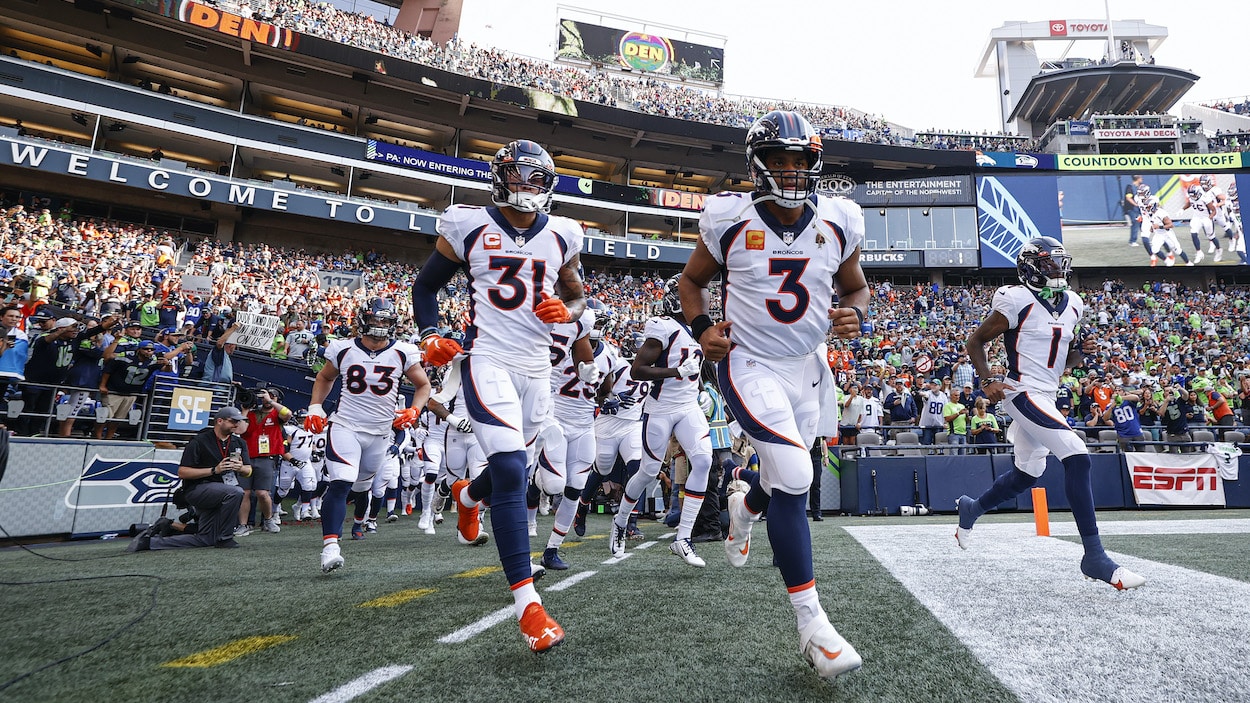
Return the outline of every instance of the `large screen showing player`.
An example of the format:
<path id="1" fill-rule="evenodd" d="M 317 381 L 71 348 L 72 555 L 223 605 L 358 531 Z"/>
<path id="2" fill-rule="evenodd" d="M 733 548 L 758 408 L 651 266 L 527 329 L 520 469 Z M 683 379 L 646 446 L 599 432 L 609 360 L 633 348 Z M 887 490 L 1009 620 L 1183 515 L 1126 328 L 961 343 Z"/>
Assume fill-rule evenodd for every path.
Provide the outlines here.
<path id="1" fill-rule="evenodd" d="M 1250 174 L 1191 174 L 1143 173 L 1139 182 L 1134 182 L 1134 173 L 1069 175 L 987 176 L 977 178 L 978 214 L 982 267 L 1014 267 L 1015 255 L 1026 240 L 1039 233 L 1059 237 L 1073 256 L 1076 267 L 1168 266 L 1192 263 L 1198 266 L 1234 266 L 1247 264 L 1245 241 L 1237 194 L 1242 187 L 1250 187 Z M 1132 191 L 1135 200 L 1152 203 L 1149 213 L 1127 205 L 1125 195 Z M 1141 227 L 1135 241 L 1131 240 L 1133 220 Z"/>

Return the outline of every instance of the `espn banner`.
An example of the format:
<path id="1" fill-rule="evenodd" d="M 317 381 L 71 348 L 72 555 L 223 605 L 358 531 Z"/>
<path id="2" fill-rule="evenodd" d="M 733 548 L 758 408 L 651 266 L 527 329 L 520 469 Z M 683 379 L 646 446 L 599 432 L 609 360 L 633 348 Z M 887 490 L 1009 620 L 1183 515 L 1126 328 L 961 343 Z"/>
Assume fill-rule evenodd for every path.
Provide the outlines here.
<path id="1" fill-rule="evenodd" d="M 1184 454 L 1160 453 L 1130 453 L 1125 454 L 1127 466 L 1131 477 L 1135 500 L 1138 505 L 1182 505 L 1187 506 L 1202 505 L 1225 506 L 1226 502 L 1223 483 L 1217 471 L 1217 464 L 1214 456 L 1207 452 Z"/>

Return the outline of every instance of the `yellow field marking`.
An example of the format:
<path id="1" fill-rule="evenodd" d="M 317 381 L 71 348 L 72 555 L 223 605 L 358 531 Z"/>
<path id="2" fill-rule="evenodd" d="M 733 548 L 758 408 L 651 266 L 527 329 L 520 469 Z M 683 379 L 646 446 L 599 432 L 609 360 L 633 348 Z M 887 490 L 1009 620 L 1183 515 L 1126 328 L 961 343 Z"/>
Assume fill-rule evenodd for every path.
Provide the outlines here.
<path id="1" fill-rule="evenodd" d="M 588 535 L 581 538 L 583 540 L 590 540 L 603 539 L 607 536 L 599 533 L 594 535 Z"/>
<path id="2" fill-rule="evenodd" d="M 182 658 L 165 663 L 161 666 L 175 668 L 207 668 L 227 663 L 243 656 L 257 652 L 297 639 L 295 635 L 275 635 L 273 636 L 257 636 L 240 639 L 215 648 L 196 653 Z"/>
<path id="3" fill-rule="evenodd" d="M 360 604 L 358 607 L 373 608 L 394 607 L 431 594 L 435 593 L 437 589 L 429 588 L 422 588 L 420 589 L 408 589 L 383 596 Z"/>
<path id="4" fill-rule="evenodd" d="M 452 576 L 456 578 L 475 578 L 503 571 L 502 566 L 486 566 L 455 574 Z"/>

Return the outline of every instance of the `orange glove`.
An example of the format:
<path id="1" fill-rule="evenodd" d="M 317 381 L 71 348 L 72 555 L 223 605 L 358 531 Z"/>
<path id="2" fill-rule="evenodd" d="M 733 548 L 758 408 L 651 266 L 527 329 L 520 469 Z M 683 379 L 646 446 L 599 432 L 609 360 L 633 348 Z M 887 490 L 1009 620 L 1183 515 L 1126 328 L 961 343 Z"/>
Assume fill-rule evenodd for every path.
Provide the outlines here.
<path id="1" fill-rule="evenodd" d="M 569 322 L 569 312 L 563 301 L 557 298 L 551 298 L 547 293 L 542 292 L 542 302 L 536 307 L 534 311 L 537 317 L 545 323 L 552 324 L 556 324 Z"/>
<path id="2" fill-rule="evenodd" d="M 304 423 L 304 429 L 315 434 L 319 434 L 325 431 L 327 424 L 327 418 L 320 404 L 309 405 L 308 413 Z"/>
<path id="3" fill-rule="evenodd" d="M 420 412 L 418 409 L 409 407 L 401 410 L 396 410 L 396 415 L 392 423 L 393 429 L 401 429 L 409 427 L 417 422 Z"/>
<path id="4" fill-rule="evenodd" d="M 421 346 L 426 362 L 435 367 L 440 367 L 448 363 L 457 355 L 464 351 L 456 341 L 436 335 L 432 335 L 423 340 Z"/>

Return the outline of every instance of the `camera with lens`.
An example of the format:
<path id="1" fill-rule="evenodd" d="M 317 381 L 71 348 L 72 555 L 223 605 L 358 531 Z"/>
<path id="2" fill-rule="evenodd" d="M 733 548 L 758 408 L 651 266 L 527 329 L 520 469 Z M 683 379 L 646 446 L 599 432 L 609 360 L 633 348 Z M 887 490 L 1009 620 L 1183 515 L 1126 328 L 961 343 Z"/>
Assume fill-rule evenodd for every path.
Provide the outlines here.
<path id="1" fill-rule="evenodd" d="M 913 506 L 904 505 L 900 507 L 900 516 L 924 516 L 929 514 L 930 510 L 923 504 L 917 504 Z"/>

